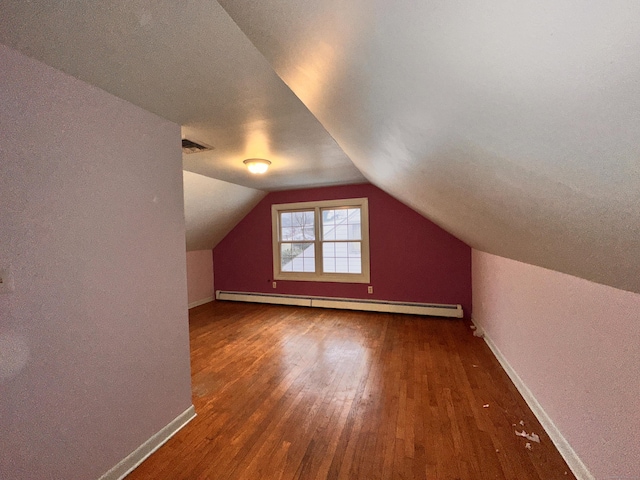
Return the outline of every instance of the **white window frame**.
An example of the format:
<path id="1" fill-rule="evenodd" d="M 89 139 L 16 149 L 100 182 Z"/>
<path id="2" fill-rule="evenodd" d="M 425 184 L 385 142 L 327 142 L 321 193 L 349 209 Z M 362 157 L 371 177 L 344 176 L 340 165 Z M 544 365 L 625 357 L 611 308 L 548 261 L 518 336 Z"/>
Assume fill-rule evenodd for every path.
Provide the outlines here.
<path id="1" fill-rule="evenodd" d="M 272 205 L 272 236 L 273 258 L 273 274 L 274 280 L 309 281 L 324 282 L 359 283 L 370 283 L 369 219 L 367 198 L 354 198 L 352 199 L 345 199 L 309 202 L 302 202 Z M 322 242 L 321 236 L 322 224 L 321 210 L 332 208 L 359 208 L 361 213 L 361 258 L 362 264 L 361 273 L 323 273 Z M 311 210 L 315 211 L 314 218 L 315 238 L 313 242 L 315 250 L 315 272 L 281 272 L 280 245 L 280 213 L 284 211 Z"/>

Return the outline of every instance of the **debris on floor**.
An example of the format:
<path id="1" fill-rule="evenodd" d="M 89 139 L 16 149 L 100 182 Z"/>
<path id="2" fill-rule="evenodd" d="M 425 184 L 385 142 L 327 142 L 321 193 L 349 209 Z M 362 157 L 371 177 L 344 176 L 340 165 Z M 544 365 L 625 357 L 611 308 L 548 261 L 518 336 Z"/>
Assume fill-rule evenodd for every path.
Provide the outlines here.
<path id="1" fill-rule="evenodd" d="M 530 435 L 524 430 L 521 432 L 515 431 L 516 435 L 527 439 L 531 441 L 533 441 L 537 443 L 541 443 L 538 435 L 532 432 Z"/>
<path id="2" fill-rule="evenodd" d="M 524 427 L 525 423 L 522 419 L 519 423 L 520 425 Z"/>
<path id="3" fill-rule="evenodd" d="M 472 367 L 477 368 L 478 368 L 478 365 L 474 364 L 472 364 Z"/>
<path id="4" fill-rule="evenodd" d="M 531 443 L 527 442 L 525 445 L 525 448 L 529 450 L 532 450 L 532 446 Z"/>
<path id="5" fill-rule="evenodd" d="M 484 403 L 483 408 L 489 408 L 489 404 L 485 404 Z"/>
<path id="6" fill-rule="evenodd" d="M 471 323 L 470 328 L 473 332 L 473 335 L 477 337 L 483 338 L 484 336 L 484 332 L 482 328 L 474 324 L 472 324 Z"/>

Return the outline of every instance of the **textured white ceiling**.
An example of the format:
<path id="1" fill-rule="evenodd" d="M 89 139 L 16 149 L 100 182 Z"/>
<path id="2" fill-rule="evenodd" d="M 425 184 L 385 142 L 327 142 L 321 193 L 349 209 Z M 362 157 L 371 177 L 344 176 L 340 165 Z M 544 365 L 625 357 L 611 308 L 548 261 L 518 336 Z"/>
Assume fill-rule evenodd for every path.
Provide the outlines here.
<path id="1" fill-rule="evenodd" d="M 368 179 L 476 248 L 640 293 L 640 3 L 629 0 L 605 2 L 561 1 L 402 1 L 220 0 L 222 5 L 282 78 L 315 115 Z"/>
<path id="2" fill-rule="evenodd" d="M 183 135 L 215 147 L 212 152 L 184 156 L 184 168 L 196 173 L 262 190 L 297 188 L 308 186 L 357 183 L 367 181 L 319 122 L 275 73 L 269 64 L 218 4 L 211 0 L 193 0 L 188 2 L 118 0 L 103 2 L 34 0 L 27 2 L 0 1 L 0 41 L 46 63 L 183 126 Z M 266 157 L 272 162 L 272 175 L 262 177 L 250 175 L 241 161 L 250 157 Z"/>
<path id="3" fill-rule="evenodd" d="M 318 0 L 222 0 L 215 2 L 47 2 L 0 2 L 0 41 L 182 125 L 186 134 L 217 148 L 212 152 L 185 157 L 184 166 L 190 171 L 261 190 L 363 181 L 360 171 L 369 180 L 478 249 L 640 293 L 640 3 L 630 0 L 597 1 L 567 0 L 510 1 Z M 267 156 L 275 162 L 272 174 L 258 179 L 245 173 L 240 161 L 247 156 Z"/>

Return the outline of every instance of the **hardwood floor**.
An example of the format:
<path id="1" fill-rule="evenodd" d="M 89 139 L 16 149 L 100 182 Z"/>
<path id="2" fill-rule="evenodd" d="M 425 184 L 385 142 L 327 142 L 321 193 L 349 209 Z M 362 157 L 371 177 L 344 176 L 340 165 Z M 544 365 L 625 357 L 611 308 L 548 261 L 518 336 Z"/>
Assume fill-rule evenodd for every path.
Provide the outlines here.
<path id="1" fill-rule="evenodd" d="M 468 323 L 460 320 L 223 302 L 213 302 L 190 311 L 193 400 L 198 416 L 126 478 L 131 479 L 471 479 L 546 480 L 575 478 L 482 339 L 473 336 Z M 514 434 L 516 430 L 538 433 L 541 443 L 531 442 Z"/>

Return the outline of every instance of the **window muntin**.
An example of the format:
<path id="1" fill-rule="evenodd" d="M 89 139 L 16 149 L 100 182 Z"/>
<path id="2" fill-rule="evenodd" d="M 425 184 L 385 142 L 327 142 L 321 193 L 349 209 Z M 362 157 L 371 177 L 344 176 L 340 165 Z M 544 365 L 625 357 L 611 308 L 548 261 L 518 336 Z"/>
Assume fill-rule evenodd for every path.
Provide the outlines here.
<path id="1" fill-rule="evenodd" d="M 272 205 L 274 279 L 365 283 L 369 283 L 368 202 L 366 198 Z"/>

